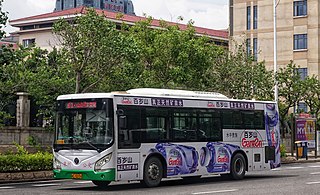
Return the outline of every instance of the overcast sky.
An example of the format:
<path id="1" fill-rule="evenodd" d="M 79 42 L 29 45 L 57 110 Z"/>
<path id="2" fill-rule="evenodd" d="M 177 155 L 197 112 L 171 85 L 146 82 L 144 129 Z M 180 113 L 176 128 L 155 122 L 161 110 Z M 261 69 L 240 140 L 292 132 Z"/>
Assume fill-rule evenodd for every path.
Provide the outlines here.
<path id="1" fill-rule="evenodd" d="M 188 22 L 191 18 L 194 21 L 196 26 L 214 29 L 228 29 L 228 14 L 229 10 L 228 5 L 228 0 L 132 0 L 133 2 L 136 15 L 142 16 L 144 13 L 157 19 L 163 19 L 168 21 L 177 22 L 177 18 L 181 15 L 184 19 L 184 23 Z M 21 18 L 45 13 L 52 12 L 55 6 L 55 0 L 4 0 L 3 6 L 3 10 L 9 13 L 9 20 Z M 15 29 L 7 25 L 5 31 L 10 32 L 15 31 Z"/>

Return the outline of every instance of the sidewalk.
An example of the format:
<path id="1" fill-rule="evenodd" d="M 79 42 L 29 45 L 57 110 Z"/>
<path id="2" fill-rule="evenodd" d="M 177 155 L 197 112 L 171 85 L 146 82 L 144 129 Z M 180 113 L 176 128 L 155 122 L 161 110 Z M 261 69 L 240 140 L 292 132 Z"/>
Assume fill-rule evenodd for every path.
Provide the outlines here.
<path id="1" fill-rule="evenodd" d="M 291 155 L 291 153 L 287 153 L 287 156 L 282 158 L 281 159 L 281 164 L 298 163 L 307 163 L 320 162 L 320 156 L 319 156 L 320 154 L 319 154 L 316 159 L 314 152 L 312 151 L 313 152 L 308 152 L 308 159 L 299 157 L 297 161 L 296 154 L 296 153 L 293 154 L 294 156 Z"/>
<path id="2" fill-rule="evenodd" d="M 49 179 L 53 179 L 53 172 L 51 171 L 31 171 L 29 172 L 25 172 L 7 173 L 0 173 L 0 183 L 8 183 L 15 182 L 28 181 L 45 180 Z"/>

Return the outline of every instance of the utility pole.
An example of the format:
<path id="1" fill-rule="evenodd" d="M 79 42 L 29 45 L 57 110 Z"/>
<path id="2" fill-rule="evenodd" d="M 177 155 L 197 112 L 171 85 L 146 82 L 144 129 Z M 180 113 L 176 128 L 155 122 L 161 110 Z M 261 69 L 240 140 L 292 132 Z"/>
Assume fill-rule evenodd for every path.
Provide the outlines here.
<path id="1" fill-rule="evenodd" d="M 274 15 L 274 100 L 277 104 L 278 102 L 278 82 L 276 78 L 277 70 L 277 28 L 277 15 L 276 10 L 278 3 L 277 5 L 277 0 L 274 0 L 274 5 L 273 9 Z"/>

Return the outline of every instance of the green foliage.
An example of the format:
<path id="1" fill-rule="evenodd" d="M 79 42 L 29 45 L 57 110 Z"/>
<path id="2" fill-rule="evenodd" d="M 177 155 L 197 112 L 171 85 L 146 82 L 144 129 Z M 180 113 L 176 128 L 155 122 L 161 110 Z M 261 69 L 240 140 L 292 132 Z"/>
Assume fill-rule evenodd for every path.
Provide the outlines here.
<path id="1" fill-rule="evenodd" d="M 27 155 L 28 153 L 28 152 L 24 147 L 24 146 L 17 144 L 19 143 L 14 142 L 15 147 L 16 145 L 17 150 L 16 154 L 19 155 Z"/>
<path id="2" fill-rule="evenodd" d="M 1 164 L 0 168 L 0 172 L 9 172 L 30 171 L 51 170 L 52 168 L 52 163 L 53 155 L 49 153 L 43 153 L 39 152 L 35 154 L 26 154 L 12 155 L 14 154 L 8 155 L 0 155 L 0 164 Z"/>
<path id="3" fill-rule="evenodd" d="M 286 157 L 286 148 L 284 144 L 281 144 L 280 147 L 280 156 L 282 157 Z"/>
<path id="4" fill-rule="evenodd" d="M 139 54 L 140 61 L 133 70 L 138 71 L 132 79 L 138 81 L 142 87 L 180 88 L 197 89 L 203 89 L 203 75 L 208 67 L 210 66 L 213 55 L 218 48 L 213 43 L 212 45 L 207 37 L 200 37 L 195 35 L 195 28 L 190 24 L 187 29 L 182 30 L 176 25 L 170 25 L 163 21 L 160 22 L 162 29 L 155 29 L 151 27 L 152 18 L 150 17 L 145 20 L 137 23 L 132 27 L 130 29 L 129 34 L 136 43 L 141 52 Z"/>
<path id="5" fill-rule="evenodd" d="M 320 109 L 320 82 L 316 76 L 310 76 L 312 77 L 308 77 L 303 81 L 302 82 L 302 99 L 308 106 L 310 110 L 310 114 L 315 115 L 316 115 L 319 113 Z"/>
<path id="6" fill-rule="evenodd" d="M 282 135 L 284 135 L 285 131 L 284 132 L 284 127 L 289 130 L 288 121 L 290 120 L 288 116 L 289 110 L 292 107 L 296 105 L 302 99 L 303 89 L 303 81 L 301 80 L 299 72 L 297 70 L 298 67 L 292 62 L 290 62 L 287 66 L 279 69 L 276 76 L 278 84 L 279 94 L 279 103 L 278 101 L 280 119 L 281 123 L 281 127 Z"/>
<path id="7" fill-rule="evenodd" d="M 126 62 L 135 58 L 136 47 L 130 37 L 126 36 L 117 29 L 115 23 L 106 20 L 105 17 L 100 15 L 93 10 L 88 8 L 86 14 L 76 18 L 73 22 L 67 21 L 62 19 L 54 25 L 54 33 L 59 35 L 66 59 L 69 64 L 75 80 L 75 93 L 92 92 L 96 92 L 95 88 L 101 84 L 106 82 L 109 71 L 113 69 L 113 67 L 122 65 Z"/>
<path id="8" fill-rule="evenodd" d="M 52 118 L 55 104 L 55 100 L 58 95 L 72 92 L 74 84 L 72 81 L 73 77 L 72 73 L 70 71 L 70 66 L 65 60 L 63 51 L 59 51 L 54 48 L 52 52 L 45 51 L 39 48 L 21 48 L 15 51 L 9 48 L 5 48 L 1 51 L 3 55 L 0 55 L 0 60 L 3 64 L 0 64 L 0 110 L 3 114 L 0 118 L 2 124 L 5 119 L 12 117 L 11 113 L 8 113 L 8 105 L 15 104 L 16 100 L 16 92 L 27 92 L 36 100 L 36 104 L 40 106 L 41 110 L 38 114 L 41 114 L 49 119 Z"/>
<path id="9" fill-rule="evenodd" d="M 37 139 L 33 136 L 29 136 L 28 135 L 27 140 L 28 145 L 33 146 L 39 145 L 38 144 L 38 143 Z"/>
<path id="10" fill-rule="evenodd" d="M 216 57 L 212 59 L 213 63 L 210 69 L 208 69 L 206 76 L 208 84 L 208 88 L 213 91 L 217 91 L 224 94 L 230 98 L 247 99 L 268 100 L 272 100 L 272 89 L 273 79 L 271 71 L 267 71 L 263 62 L 258 63 L 252 60 L 251 56 L 248 56 L 243 46 L 241 44 L 234 52 L 224 51 L 221 53 L 216 54 Z"/>
<path id="11" fill-rule="evenodd" d="M 3 0 L 0 0 L 0 39 L 2 39 L 5 34 L 5 31 L 4 33 L 3 29 L 6 23 L 8 18 L 7 15 L 8 13 L 3 11 L 2 8 L 2 6 Z"/>
<path id="12" fill-rule="evenodd" d="M 11 119 L 14 117 L 9 114 L 3 111 L 0 111 L 0 126 L 3 126 L 5 121 L 6 120 Z"/>
<path id="13" fill-rule="evenodd" d="M 50 170 L 52 169 L 52 162 L 53 156 L 51 153 L 45 152 L 38 152 L 35 154 L 29 154 L 26 149 L 22 146 L 16 143 L 13 144 L 17 147 L 17 151 L 15 154 L 11 151 L 7 152 L 4 156 L 0 154 L 0 172 L 10 172 L 29 171 Z"/>

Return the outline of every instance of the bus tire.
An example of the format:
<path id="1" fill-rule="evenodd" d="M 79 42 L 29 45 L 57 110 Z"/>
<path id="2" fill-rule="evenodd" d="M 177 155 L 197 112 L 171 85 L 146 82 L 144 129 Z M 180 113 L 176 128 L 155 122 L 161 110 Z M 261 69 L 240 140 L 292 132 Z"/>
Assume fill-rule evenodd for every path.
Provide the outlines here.
<path id="1" fill-rule="evenodd" d="M 112 181 L 106 181 L 92 180 L 92 183 L 101 188 L 104 188 L 108 186 L 111 182 Z"/>
<path id="2" fill-rule="evenodd" d="M 230 174 L 233 179 L 236 180 L 240 180 L 244 178 L 246 169 L 246 162 L 244 157 L 241 153 L 237 153 L 232 159 L 230 170 Z"/>
<path id="3" fill-rule="evenodd" d="M 160 185 L 163 175 L 163 166 L 159 158 L 155 157 L 151 157 L 145 162 L 143 174 L 143 179 L 141 182 L 144 186 L 149 187 L 155 187 Z"/>

